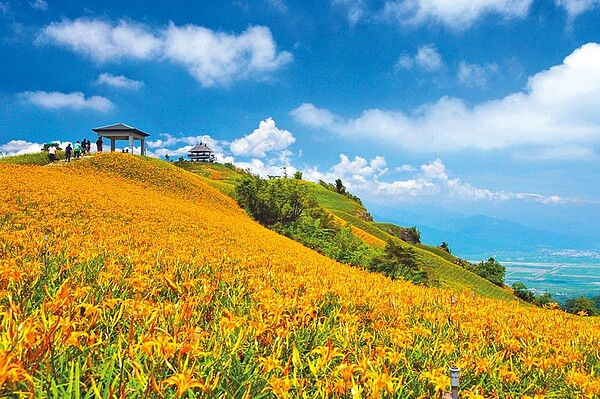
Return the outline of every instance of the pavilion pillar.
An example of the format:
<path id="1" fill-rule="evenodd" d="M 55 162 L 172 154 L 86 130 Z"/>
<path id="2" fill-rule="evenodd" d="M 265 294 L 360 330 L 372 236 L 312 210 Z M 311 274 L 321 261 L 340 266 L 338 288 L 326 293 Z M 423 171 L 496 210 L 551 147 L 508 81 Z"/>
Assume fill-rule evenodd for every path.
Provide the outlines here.
<path id="1" fill-rule="evenodd" d="M 129 134 L 128 138 L 129 140 L 129 153 L 133 154 L 133 148 L 134 144 L 133 135 Z"/>
<path id="2" fill-rule="evenodd" d="M 116 148 L 116 141 L 114 137 L 110 137 L 111 143 L 111 152 L 114 152 Z"/>
<path id="3" fill-rule="evenodd" d="M 141 139 L 141 155 L 144 156 L 146 155 L 145 138 L 141 138 L 140 141 Z"/>

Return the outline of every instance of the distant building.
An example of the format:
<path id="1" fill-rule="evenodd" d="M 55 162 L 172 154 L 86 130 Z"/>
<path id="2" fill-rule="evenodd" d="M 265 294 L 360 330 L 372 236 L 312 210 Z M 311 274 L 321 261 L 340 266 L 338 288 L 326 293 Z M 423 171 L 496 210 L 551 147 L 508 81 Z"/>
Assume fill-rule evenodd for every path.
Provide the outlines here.
<path id="1" fill-rule="evenodd" d="M 204 143 L 200 143 L 188 151 L 188 157 L 191 161 L 208 162 L 214 162 L 215 160 L 214 152 Z"/>

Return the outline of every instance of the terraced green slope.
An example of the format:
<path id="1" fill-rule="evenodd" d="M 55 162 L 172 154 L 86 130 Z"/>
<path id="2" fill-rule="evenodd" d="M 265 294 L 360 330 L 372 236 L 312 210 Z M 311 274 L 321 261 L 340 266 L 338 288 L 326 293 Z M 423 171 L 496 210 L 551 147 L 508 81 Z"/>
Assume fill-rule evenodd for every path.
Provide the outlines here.
<path id="1" fill-rule="evenodd" d="M 410 246 L 417 254 L 418 262 L 430 275 L 435 280 L 439 281 L 440 285 L 458 290 L 471 290 L 476 294 L 505 299 L 516 299 L 512 294 L 469 271 L 453 263 L 456 258 L 436 247 L 421 244 L 414 246 L 406 243 L 396 238 L 398 226 L 386 223 L 380 223 L 363 220 L 356 216 L 357 212 L 361 214 L 364 208 L 357 203 L 346 197 L 315 184 L 315 194 L 320 204 L 350 224 L 363 230 L 376 237 L 386 241 L 391 238 L 405 246 Z M 390 231 L 396 234 L 390 234 Z"/>

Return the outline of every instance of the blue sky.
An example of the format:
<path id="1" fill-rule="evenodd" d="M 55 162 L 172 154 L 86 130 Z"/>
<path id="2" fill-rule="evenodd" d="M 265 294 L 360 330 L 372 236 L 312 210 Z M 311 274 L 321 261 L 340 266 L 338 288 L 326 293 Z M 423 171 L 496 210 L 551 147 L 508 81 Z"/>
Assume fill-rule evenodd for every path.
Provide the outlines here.
<path id="1" fill-rule="evenodd" d="M 565 222 L 584 223 L 592 232 L 600 221 L 600 0 L 333 0 L 311 1 L 271 0 L 206 2 L 202 1 L 102 1 L 0 0 L 0 150 L 4 155 L 37 150 L 44 141 L 95 139 L 92 128 L 122 122 L 149 133 L 149 155 L 179 157 L 201 140 L 211 145 L 221 161 L 229 161 L 267 176 L 302 170 L 306 179 L 332 181 L 340 177 L 352 192 L 362 197 L 374 215 L 393 215 L 394 209 L 426 213 L 440 210 L 465 214 L 484 214 L 549 228 Z"/>

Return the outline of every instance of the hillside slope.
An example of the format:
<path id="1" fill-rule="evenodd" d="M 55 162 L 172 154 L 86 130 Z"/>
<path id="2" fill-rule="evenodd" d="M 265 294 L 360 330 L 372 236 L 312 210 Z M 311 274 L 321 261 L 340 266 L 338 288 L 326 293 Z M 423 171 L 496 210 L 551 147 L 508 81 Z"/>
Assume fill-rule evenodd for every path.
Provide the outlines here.
<path id="1" fill-rule="evenodd" d="M 423 245 L 410 247 L 416 252 L 418 265 L 429 274 L 432 280 L 438 282 L 443 287 L 466 291 L 495 298 L 506 299 L 515 299 L 512 294 L 469 271 L 462 268 L 453 263 L 454 257 L 448 254 L 440 254 L 436 249 Z M 390 239 L 395 240 L 403 246 L 410 246 L 398 239 L 391 229 L 385 224 L 364 220 L 364 216 L 368 214 L 367 208 L 353 200 L 328 189 L 320 185 L 309 182 L 304 182 L 311 192 L 317 199 L 320 205 L 331 212 L 341 220 L 352 225 L 355 234 L 369 244 L 379 244 Z M 243 175 L 234 169 L 218 164 L 181 162 L 176 164 L 196 174 L 206 182 L 221 191 L 229 195 L 233 194 L 236 183 Z"/>
<path id="2" fill-rule="evenodd" d="M 599 361 L 596 353 L 600 335 L 600 321 L 548 310 L 440 289 L 419 287 L 336 263 L 255 223 L 231 200 L 190 174 L 167 164 L 126 154 L 102 154 L 65 166 L 0 166 L 0 397 L 75 397 L 187 397 L 218 398 L 281 397 L 434 397 L 448 388 L 447 367 L 454 364 L 462 368 L 461 393 L 464 397 L 576 397 L 600 395 Z"/>

